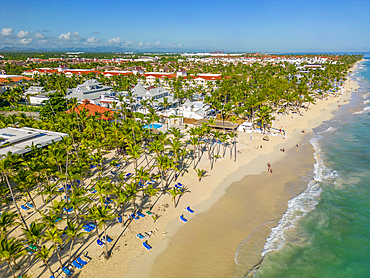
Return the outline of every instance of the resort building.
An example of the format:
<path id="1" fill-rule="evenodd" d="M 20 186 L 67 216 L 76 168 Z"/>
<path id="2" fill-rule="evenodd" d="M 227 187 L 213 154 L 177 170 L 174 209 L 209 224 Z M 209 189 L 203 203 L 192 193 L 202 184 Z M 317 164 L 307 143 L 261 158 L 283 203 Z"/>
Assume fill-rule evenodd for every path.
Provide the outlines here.
<path id="1" fill-rule="evenodd" d="M 88 100 L 84 100 L 80 105 L 76 107 L 72 110 L 70 109 L 65 112 L 71 114 L 72 113 L 77 112 L 79 115 L 84 109 L 87 113 L 87 115 L 95 116 L 96 115 L 100 115 L 100 119 L 105 120 L 112 120 L 114 114 L 113 110 L 99 105 L 96 105 L 92 103 Z"/>
<path id="2" fill-rule="evenodd" d="M 21 155 L 30 151 L 31 149 L 25 147 L 33 145 L 39 148 L 43 147 L 54 142 L 61 141 L 63 137 L 68 136 L 68 134 L 26 127 L 19 128 L 7 127 L 0 130 L 0 156 L 7 155 L 8 151 L 14 154 L 19 154 Z"/>
<path id="3" fill-rule="evenodd" d="M 69 91 L 67 93 L 66 97 L 69 98 L 75 98 L 79 101 L 81 102 L 85 100 L 88 100 L 93 103 L 98 104 L 100 103 L 101 95 L 103 94 L 110 93 L 112 87 L 103 85 L 96 80 L 95 79 L 91 79 L 84 82 L 84 83 Z"/>

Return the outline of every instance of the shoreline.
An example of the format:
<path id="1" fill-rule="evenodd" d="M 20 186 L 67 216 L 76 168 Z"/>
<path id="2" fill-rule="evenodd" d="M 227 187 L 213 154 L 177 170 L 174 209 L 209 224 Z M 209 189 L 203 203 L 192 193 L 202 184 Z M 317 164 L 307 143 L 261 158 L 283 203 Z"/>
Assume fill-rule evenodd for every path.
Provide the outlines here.
<path id="1" fill-rule="evenodd" d="M 309 111 L 303 111 L 304 116 L 301 117 L 297 115 L 298 119 L 295 120 L 286 116 L 281 116 L 278 120 L 274 122 L 276 126 L 281 124 L 288 132 L 288 139 L 275 138 L 274 136 L 270 136 L 270 140 L 267 144 L 262 141 L 262 135 L 253 133 L 253 142 L 258 146 L 261 142 L 263 149 L 242 149 L 242 154 L 237 158 L 237 162 L 244 161 L 244 163 L 237 164 L 238 167 L 226 175 L 212 190 L 205 198 L 197 199 L 197 196 L 192 196 L 191 208 L 196 211 L 195 216 L 186 215 L 189 221 L 186 225 L 190 224 L 191 220 L 201 214 L 206 212 L 219 201 L 221 197 L 225 195 L 226 191 L 234 182 L 238 182 L 245 177 L 251 175 L 259 175 L 266 170 L 266 161 L 271 162 L 273 164 L 284 159 L 292 148 L 295 148 L 295 144 L 302 141 L 304 136 L 312 133 L 312 129 L 318 126 L 324 121 L 328 120 L 334 116 L 333 112 L 339 108 L 338 105 L 344 105 L 351 98 L 352 94 L 357 87 L 357 82 L 351 80 L 347 80 L 344 86 L 346 92 L 338 97 L 331 97 L 326 100 L 320 100 L 315 106 L 311 106 Z M 151 277 L 152 266 L 160 255 L 166 251 L 172 239 L 176 237 L 181 228 L 184 224 L 176 218 L 183 213 L 177 209 L 177 211 L 172 211 L 164 230 L 169 233 L 170 237 L 165 237 L 161 240 L 156 240 L 153 244 L 153 249 L 149 252 L 136 256 L 130 263 L 130 267 L 123 277 Z M 242 143 L 249 140 L 249 134 L 243 137 L 241 133 L 238 140 Z M 361 61 L 358 61 L 350 71 L 355 70 Z M 278 150 L 283 147 L 287 150 L 284 154 Z M 243 151 L 249 152 L 250 156 L 243 156 Z M 186 206 L 188 203 L 182 203 L 181 207 Z M 302 128 L 306 130 L 305 134 L 301 132 Z M 213 170 L 210 175 L 216 175 Z M 199 184 L 202 186 L 206 179 Z M 256 141 L 254 137 L 260 137 Z M 189 196 L 183 195 L 184 199 Z M 213 181 L 218 179 L 214 177 Z M 237 147 L 241 147 L 239 143 Z"/>

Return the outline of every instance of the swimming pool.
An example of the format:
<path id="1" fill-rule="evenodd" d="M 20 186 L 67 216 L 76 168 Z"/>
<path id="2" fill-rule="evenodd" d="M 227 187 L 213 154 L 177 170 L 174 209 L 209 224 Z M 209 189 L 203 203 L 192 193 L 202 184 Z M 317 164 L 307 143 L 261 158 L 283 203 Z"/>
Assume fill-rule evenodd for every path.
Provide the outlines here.
<path id="1" fill-rule="evenodd" d="M 152 124 L 148 125 L 145 125 L 144 128 L 152 128 L 157 129 L 162 127 L 162 125 L 160 124 Z"/>

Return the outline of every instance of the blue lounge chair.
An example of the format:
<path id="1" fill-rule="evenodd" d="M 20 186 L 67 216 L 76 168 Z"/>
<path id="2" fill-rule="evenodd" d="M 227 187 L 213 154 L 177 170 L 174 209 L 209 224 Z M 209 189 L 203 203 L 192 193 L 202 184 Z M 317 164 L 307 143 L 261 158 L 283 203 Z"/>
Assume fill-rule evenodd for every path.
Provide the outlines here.
<path id="1" fill-rule="evenodd" d="M 26 206 L 30 208 L 34 208 L 33 204 L 29 203 L 27 203 Z"/>
<path id="2" fill-rule="evenodd" d="M 132 174 L 133 173 L 129 173 L 124 176 L 127 178 L 129 178 Z"/>
<path id="3" fill-rule="evenodd" d="M 138 233 L 136 237 L 140 239 L 144 239 L 144 237 L 140 232 L 139 235 Z"/>
<path id="4" fill-rule="evenodd" d="M 116 218 L 119 223 L 122 223 L 122 218 L 123 217 L 119 216 Z"/>
<path id="5" fill-rule="evenodd" d="M 72 262 L 72 265 L 78 269 L 82 269 L 83 267 L 84 266 L 80 265 L 76 260 Z"/>
<path id="6" fill-rule="evenodd" d="M 62 187 L 57 190 L 60 192 L 64 190 L 64 187 Z"/>
<path id="7" fill-rule="evenodd" d="M 25 248 L 25 249 L 28 253 L 29 254 L 33 254 L 35 251 L 28 247 Z"/>
<path id="8" fill-rule="evenodd" d="M 89 224 L 85 224 L 92 229 L 96 228 L 96 225 L 93 223 L 87 223 Z"/>
<path id="9" fill-rule="evenodd" d="M 105 243 L 104 245 L 104 241 L 103 243 L 100 239 L 97 239 L 97 243 L 100 247 L 104 247 Z"/>
<path id="10" fill-rule="evenodd" d="M 94 194 L 98 192 L 97 191 L 96 189 L 92 189 L 91 192 L 92 193 Z"/>
<path id="11" fill-rule="evenodd" d="M 89 232 L 89 233 L 93 231 L 94 230 L 89 227 L 85 225 L 84 227 L 83 225 L 83 229 L 87 232 Z"/>
<path id="12" fill-rule="evenodd" d="M 98 166 L 96 165 L 90 165 L 90 169 L 92 169 Z"/>
<path id="13" fill-rule="evenodd" d="M 181 215 L 180 218 L 182 221 L 186 223 L 188 220 L 183 217 L 183 215 Z"/>
<path id="14" fill-rule="evenodd" d="M 64 273 L 68 275 L 69 276 L 73 274 L 74 273 L 67 268 L 68 267 L 63 267 L 62 269 Z"/>
<path id="15" fill-rule="evenodd" d="M 87 264 L 87 262 L 83 260 L 79 257 L 75 260 L 79 263 L 79 264 L 83 266 Z"/>
<path id="16" fill-rule="evenodd" d="M 114 166 L 116 167 L 122 167 L 118 164 L 116 165 Z"/>
<path id="17" fill-rule="evenodd" d="M 55 278 L 53 274 L 52 276 L 49 277 L 51 278 Z"/>
<path id="18" fill-rule="evenodd" d="M 81 181 L 80 180 L 76 180 L 77 184 L 80 185 L 81 183 Z"/>
<path id="19" fill-rule="evenodd" d="M 186 209 L 188 212 L 193 213 L 195 212 L 190 208 L 190 207 L 189 205 Z"/>
<path id="20" fill-rule="evenodd" d="M 151 250 L 153 248 L 146 243 L 147 242 L 143 242 L 143 246 L 148 250 Z"/>
<path id="21" fill-rule="evenodd" d="M 178 182 L 177 184 L 179 188 L 180 188 L 184 185 Z"/>
<path id="22" fill-rule="evenodd" d="M 131 217 L 136 220 L 140 219 L 138 218 L 140 217 L 134 214 L 132 214 Z"/>
<path id="23" fill-rule="evenodd" d="M 107 237 L 107 241 L 105 240 L 105 236 L 103 236 L 101 241 L 104 243 L 108 242 L 109 243 L 113 241 L 113 239 L 111 239 L 108 235 Z"/>
<path id="24" fill-rule="evenodd" d="M 145 217 L 145 215 L 140 212 L 137 212 L 137 215 L 140 217 Z"/>
<path id="25" fill-rule="evenodd" d="M 29 210 L 29 207 L 24 206 L 26 205 L 21 205 L 21 208 L 24 210 Z"/>
<path id="26" fill-rule="evenodd" d="M 112 171 L 111 172 L 112 175 L 116 175 L 118 174 Z"/>

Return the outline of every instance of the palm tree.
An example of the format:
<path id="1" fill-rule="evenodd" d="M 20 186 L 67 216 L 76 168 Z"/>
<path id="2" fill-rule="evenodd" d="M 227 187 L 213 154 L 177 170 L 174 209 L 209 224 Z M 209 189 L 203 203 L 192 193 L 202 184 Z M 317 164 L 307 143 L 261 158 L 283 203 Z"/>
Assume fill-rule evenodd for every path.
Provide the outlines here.
<path id="1" fill-rule="evenodd" d="M 16 259 L 25 254 L 25 250 L 23 248 L 24 245 L 21 240 L 16 239 L 14 238 L 8 239 L 4 237 L 0 239 L 0 261 L 5 260 L 11 270 L 12 274 L 14 278 L 16 277 L 13 269 L 11 265 L 12 260 L 14 264 L 15 264 L 16 268 L 20 268 L 16 265 Z"/>
<path id="2" fill-rule="evenodd" d="M 37 251 L 35 255 L 36 258 L 41 259 L 48 268 L 50 272 L 51 275 L 55 274 L 52 271 L 48 262 L 48 259 L 51 255 L 51 249 L 49 249 L 44 245 L 40 248 L 41 249 Z"/>
<path id="3" fill-rule="evenodd" d="M 126 185 L 126 191 L 128 198 L 133 200 L 134 209 L 133 207 L 133 213 L 135 213 L 136 209 L 136 201 L 137 193 L 140 191 L 137 188 L 137 186 L 138 182 L 131 182 Z"/>
<path id="4" fill-rule="evenodd" d="M 59 229 L 55 227 L 51 229 L 47 229 L 44 234 L 43 237 L 45 240 L 50 241 L 52 242 L 60 264 L 60 268 L 64 267 L 63 266 L 58 249 L 58 248 L 57 244 L 62 245 L 63 241 L 61 238 L 61 236 L 63 233 L 63 231 L 59 230 Z"/>
<path id="5" fill-rule="evenodd" d="M 156 196 L 156 198 L 159 191 L 159 189 L 157 188 L 153 188 L 153 185 L 148 185 L 148 187 L 144 190 L 145 194 L 148 194 L 149 196 L 149 202 L 151 205 L 151 198 L 154 196 Z M 150 206 L 150 210 L 152 210 L 153 206 Z"/>
<path id="6" fill-rule="evenodd" d="M 5 157 L 4 159 L 0 160 L 0 171 L 3 175 L 4 176 L 10 192 L 12 197 L 13 202 L 23 223 L 25 228 L 28 229 L 28 227 L 21 213 L 16 201 L 11 187 L 8 178 L 8 173 L 12 172 L 14 164 L 20 161 L 19 156 L 15 156 L 10 152 L 8 152 L 8 153 Z"/>
<path id="7" fill-rule="evenodd" d="M 184 193 L 179 189 L 175 187 L 174 187 L 166 192 L 170 193 L 172 196 L 172 200 L 174 203 L 175 208 L 177 207 L 176 200 L 175 201 L 176 196 L 181 195 Z"/>
<path id="8" fill-rule="evenodd" d="M 67 221 L 67 225 L 64 231 L 67 236 L 68 236 L 68 242 L 70 241 L 71 243 L 69 253 L 69 264 L 71 263 L 72 259 L 72 250 L 75 239 L 78 238 L 83 237 L 86 233 L 80 231 L 83 229 L 82 225 L 78 225 L 77 223 L 73 223 L 72 221 Z"/>
<path id="9" fill-rule="evenodd" d="M 264 133 L 265 131 L 265 125 L 270 126 L 272 121 L 275 118 L 271 116 L 272 111 L 270 107 L 266 106 L 262 106 L 260 109 L 256 114 L 257 118 L 255 121 L 255 122 L 259 122 L 261 123 L 261 127 L 263 130 Z"/>
<path id="10" fill-rule="evenodd" d="M 109 257 L 107 236 L 106 231 L 106 222 L 115 218 L 115 216 L 112 212 L 111 214 L 111 208 L 110 210 L 109 206 L 98 206 L 95 212 L 97 217 L 97 221 L 100 229 L 103 227 L 104 231 L 105 242 L 106 248 L 106 258 L 108 258 Z"/>
<path id="11" fill-rule="evenodd" d="M 206 173 L 207 171 L 203 169 L 194 169 L 196 172 L 198 176 L 199 182 L 201 181 L 202 177 L 205 177 L 206 175 Z"/>
<path id="12" fill-rule="evenodd" d="M 43 229 L 44 229 L 46 225 L 43 223 L 38 223 L 34 221 L 30 224 L 30 225 L 28 229 L 22 228 L 28 241 L 29 242 L 39 248 L 39 242 L 41 239 L 43 235 Z"/>
<path id="13" fill-rule="evenodd" d="M 0 238 L 2 237 L 6 237 L 7 235 L 7 229 L 12 227 L 13 226 L 18 225 L 20 224 L 16 222 L 17 216 L 18 218 L 17 214 L 8 211 L 4 211 L 0 216 Z"/>

